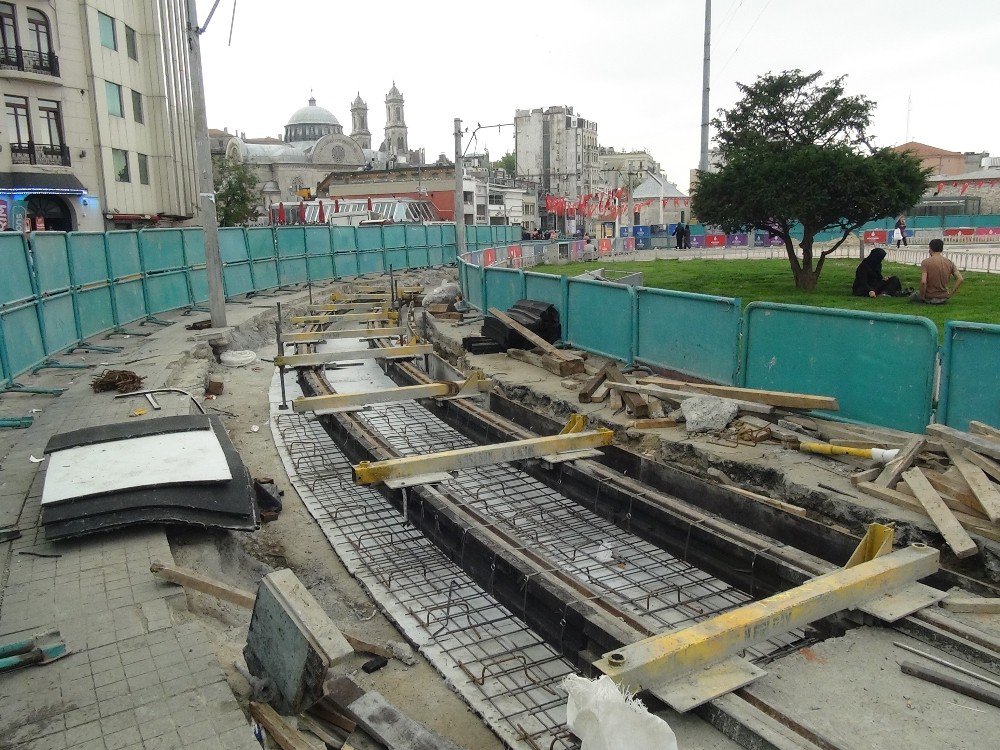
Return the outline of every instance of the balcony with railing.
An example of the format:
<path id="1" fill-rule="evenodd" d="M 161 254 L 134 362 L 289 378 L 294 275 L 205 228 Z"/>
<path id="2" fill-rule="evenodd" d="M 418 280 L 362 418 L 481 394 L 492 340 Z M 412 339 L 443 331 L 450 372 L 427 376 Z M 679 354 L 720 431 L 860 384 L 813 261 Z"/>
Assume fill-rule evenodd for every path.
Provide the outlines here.
<path id="1" fill-rule="evenodd" d="M 65 145 L 50 145 L 30 143 L 10 143 L 11 160 L 12 164 L 23 164 L 57 166 L 71 166 L 69 148 Z"/>
<path id="2" fill-rule="evenodd" d="M 0 47 L 0 70 L 13 70 L 57 77 L 60 75 L 58 57 L 50 52 L 42 52 L 18 47 Z"/>

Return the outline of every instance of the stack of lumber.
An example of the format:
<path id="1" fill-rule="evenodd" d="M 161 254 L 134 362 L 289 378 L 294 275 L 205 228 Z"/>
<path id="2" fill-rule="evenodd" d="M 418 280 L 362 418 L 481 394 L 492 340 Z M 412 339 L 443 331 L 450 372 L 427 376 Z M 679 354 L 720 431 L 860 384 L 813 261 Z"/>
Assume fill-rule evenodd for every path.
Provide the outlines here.
<path id="1" fill-rule="evenodd" d="M 550 341 L 513 318 L 514 307 L 509 315 L 495 308 L 489 308 L 490 317 L 485 320 L 483 334 L 499 341 L 502 337 L 495 332 L 497 324 L 518 335 L 518 340 L 524 340 L 541 351 L 537 361 L 523 358 L 513 353 L 522 349 L 508 347 L 508 354 L 545 368 L 547 370 L 562 377 L 585 372 L 584 359 L 579 354 L 558 349 Z M 554 340 L 559 334 L 549 329 L 550 323 L 544 313 L 538 312 L 538 327 Z M 505 344 L 509 345 L 516 339 L 508 339 Z M 521 305 L 527 301 L 522 301 L 516 304 Z M 559 317 L 555 317 L 556 325 Z"/>
<path id="2" fill-rule="evenodd" d="M 902 448 L 898 456 L 883 467 L 862 472 L 851 479 L 857 487 L 868 495 L 929 517 L 957 557 L 967 557 L 978 553 L 978 547 L 969 532 L 993 541 L 1000 540 L 1000 430 L 978 422 L 970 422 L 970 432 L 963 432 L 943 425 L 929 424 L 924 435 L 914 436 Z"/>

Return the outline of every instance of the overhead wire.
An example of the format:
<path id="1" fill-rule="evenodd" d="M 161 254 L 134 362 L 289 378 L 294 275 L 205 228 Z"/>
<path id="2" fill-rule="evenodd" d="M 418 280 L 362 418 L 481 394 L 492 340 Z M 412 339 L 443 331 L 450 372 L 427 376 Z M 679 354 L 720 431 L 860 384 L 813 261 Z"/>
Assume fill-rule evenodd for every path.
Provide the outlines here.
<path id="1" fill-rule="evenodd" d="M 752 32 L 762 16 L 773 0 L 767 0 L 746 32 L 740 41 L 732 51 L 720 70 L 719 74 L 725 71 L 728 65 Z"/>

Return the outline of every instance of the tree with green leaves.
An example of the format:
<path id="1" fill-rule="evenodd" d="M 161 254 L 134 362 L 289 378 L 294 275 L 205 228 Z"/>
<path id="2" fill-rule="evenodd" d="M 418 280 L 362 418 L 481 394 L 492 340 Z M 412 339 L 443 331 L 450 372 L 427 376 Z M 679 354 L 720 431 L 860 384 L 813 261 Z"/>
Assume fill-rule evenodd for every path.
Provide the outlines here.
<path id="1" fill-rule="evenodd" d="M 216 208 L 219 227 L 243 226 L 257 219 L 262 199 L 256 174 L 252 166 L 227 157 L 213 159 L 214 183 L 216 194 Z"/>
<path id="2" fill-rule="evenodd" d="M 783 240 L 797 288 L 814 290 L 826 258 L 867 222 L 900 213 L 918 203 L 926 187 L 928 173 L 915 156 L 873 146 L 868 132 L 875 103 L 863 95 L 846 95 L 843 76 L 822 83 L 822 70 L 809 74 L 796 70 L 761 76 L 753 85 L 738 84 L 743 98 L 713 120 L 722 167 L 715 173 L 699 172 L 691 209 L 701 222 L 718 226 L 727 232 L 764 230 Z M 814 255 L 814 238 L 818 233 L 834 229 L 842 234 L 833 246 Z M 803 232 L 797 248 L 792 229 Z"/>
<path id="3" fill-rule="evenodd" d="M 514 154 L 508 151 L 502 158 L 492 164 L 493 168 L 499 169 L 503 169 L 507 175 L 513 177 L 515 173 L 516 163 L 516 158 Z"/>

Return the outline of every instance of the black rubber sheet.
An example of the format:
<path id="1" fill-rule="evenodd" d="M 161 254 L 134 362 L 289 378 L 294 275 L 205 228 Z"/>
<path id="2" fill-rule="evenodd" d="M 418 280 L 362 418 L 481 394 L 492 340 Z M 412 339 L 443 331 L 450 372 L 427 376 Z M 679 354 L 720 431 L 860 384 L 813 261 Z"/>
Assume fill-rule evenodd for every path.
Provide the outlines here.
<path id="1" fill-rule="evenodd" d="M 209 415 L 191 415 L 171 416 L 109 424 L 52 435 L 44 450 L 46 454 L 70 448 L 162 434 L 210 429 Z"/>

